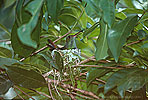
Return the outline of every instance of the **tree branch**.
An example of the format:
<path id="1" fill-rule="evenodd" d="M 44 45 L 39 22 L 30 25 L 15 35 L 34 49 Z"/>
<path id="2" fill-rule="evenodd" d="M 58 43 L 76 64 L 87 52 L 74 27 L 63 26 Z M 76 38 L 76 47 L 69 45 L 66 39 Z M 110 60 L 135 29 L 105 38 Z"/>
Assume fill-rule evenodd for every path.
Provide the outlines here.
<path id="1" fill-rule="evenodd" d="M 34 89 L 29 89 L 39 94 L 51 99 L 52 98 L 48 95 L 38 91 Z"/>
<path id="2" fill-rule="evenodd" d="M 94 98 L 98 100 L 103 100 L 101 99 L 93 93 L 85 90 L 82 90 L 78 88 L 76 88 L 70 85 L 66 84 L 63 83 L 58 81 L 59 80 L 54 80 L 47 78 L 45 78 L 46 81 L 51 83 L 55 83 L 59 85 L 64 88 L 73 89 L 71 90 L 77 91 L 86 95 L 92 96 Z"/>
<path id="3" fill-rule="evenodd" d="M 90 67 L 103 68 L 116 69 L 122 69 L 124 68 L 118 67 L 111 67 L 105 66 L 93 65 L 74 65 L 71 67 Z"/>

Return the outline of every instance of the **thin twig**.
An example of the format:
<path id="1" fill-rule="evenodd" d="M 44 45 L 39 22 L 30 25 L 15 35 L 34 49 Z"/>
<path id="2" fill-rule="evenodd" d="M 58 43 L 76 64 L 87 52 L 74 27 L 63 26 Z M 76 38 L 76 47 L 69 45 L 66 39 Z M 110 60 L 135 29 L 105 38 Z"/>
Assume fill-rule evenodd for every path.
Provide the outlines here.
<path id="1" fill-rule="evenodd" d="M 55 98 L 53 97 L 50 85 L 50 82 L 49 82 L 47 77 L 48 85 L 49 93 L 50 93 L 52 100 L 56 100 L 57 99 L 53 99 Z"/>
<path id="2" fill-rule="evenodd" d="M 105 66 L 93 65 L 74 65 L 71 67 L 90 67 L 103 68 L 116 69 L 122 69 L 124 68 L 116 67 L 111 67 Z"/>
<path id="3" fill-rule="evenodd" d="M 76 99 L 73 94 L 71 94 L 70 92 L 68 93 L 70 97 L 72 100 L 76 100 Z M 68 91 L 71 91 L 67 89 L 65 89 Z"/>
<path id="4" fill-rule="evenodd" d="M 67 84 L 62 83 L 64 84 L 60 85 L 65 88 L 68 88 L 73 90 L 76 91 L 80 92 L 86 95 L 89 95 L 96 99 L 101 100 L 100 98 L 93 93 L 85 90 L 82 90 L 78 88 L 76 88 Z"/>
<path id="5" fill-rule="evenodd" d="M 147 11 L 144 11 L 141 17 L 139 17 L 139 22 L 141 20 L 144 15 Z"/>
<path id="6" fill-rule="evenodd" d="M 95 58 L 94 56 L 93 56 L 89 58 L 84 60 L 77 64 L 78 65 L 80 65 L 88 62 Z"/>
<path id="7" fill-rule="evenodd" d="M 0 40 L 0 42 L 6 42 L 10 41 L 10 39 L 6 39 L 4 40 Z"/>
<path id="8" fill-rule="evenodd" d="M 34 98 L 26 93 L 18 87 L 14 85 L 14 88 L 18 89 L 20 91 L 27 96 L 32 99 L 35 100 Z"/>
<path id="9" fill-rule="evenodd" d="M 52 98 L 50 96 L 46 94 L 33 89 L 29 89 L 35 92 L 48 98 Z"/>
<path id="10" fill-rule="evenodd" d="M 106 83 L 106 82 L 100 79 L 96 78 L 96 80 L 104 84 Z"/>
<path id="11" fill-rule="evenodd" d="M 14 90 L 18 97 L 22 99 L 23 100 L 25 100 L 22 96 L 18 94 L 15 88 L 14 89 Z"/>
<path id="12" fill-rule="evenodd" d="M 74 92 L 70 92 L 73 94 L 85 99 L 93 99 L 93 98 L 80 94 Z"/>
<path id="13" fill-rule="evenodd" d="M 92 96 L 94 98 L 98 100 L 102 100 L 97 96 L 94 93 L 85 90 L 82 90 L 78 88 L 76 88 L 72 86 L 67 84 L 65 84 L 61 82 L 61 83 L 58 81 L 57 80 L 53 80 L 48 78 L 45 78 L 46 79 L 46 81 L 51 82 L 51 83 L 55 83 L 56 82 L 57 84 L 60 85 L 61 87 L 63 87 L 63 88 L 68 88 L 78 92 L 77 91 L 82 93 L 86 95 Z M 60 84 L 59 84 L 60 83 Z"/>
<path id="14" fill-rule="evenodd" d="M 128 44 L 125 45 L 128 46 L 139 43 L 145 40 L 146 39 L 142 39 L 142 40 L 135 41 Z"/>

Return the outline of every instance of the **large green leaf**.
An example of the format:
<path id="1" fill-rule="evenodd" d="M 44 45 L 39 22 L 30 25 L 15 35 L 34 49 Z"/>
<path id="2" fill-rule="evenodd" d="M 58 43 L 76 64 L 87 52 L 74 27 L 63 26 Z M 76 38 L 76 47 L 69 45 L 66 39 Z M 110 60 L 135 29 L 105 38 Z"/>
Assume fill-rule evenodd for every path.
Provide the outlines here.
<path id="1" fill-rule="evenodd" d="M 75 22 L 78 22 L 77 25 L 78 23 L 77 27 L 81 29 L 80 25 L 81 26 L 83 27 L 81 28 L 86 28 L 87 24 L 87 17 L 89 16 L 86 15 L 84 7 L 82 5 L 76 1 L 69 1 L 65 2 L 64 8 L 61 10 L 61 13 L 59 17 L 58 17 L 61 22 L 65 24 L 69 27 L 69 26 L 74 25 Z"/>
<path id="2" fill-rule="evenodd" d="M 107 37 L 108 31 L 108 25 L 104 23 L 105 22 L 101 20 L 100 23 L 100 33 L 96 43 L 96 50 L 95 54 L 96 60 L 98 60 L 105 59 L 108 55 L 107 51 L 108 51 Z"/>
<path id="3" fill-rule="evenodd" d="M 110 28 L 114 22 L 115 16 L 115 9 L 114 5 L 113 0 L 100 0 L 100 7 L 102 11 L 103 15 L 103 16 L 104 23 L 105 21 Z"/>
<path id="4" fill-rule="evenodd" d="M 141 88 L 147 83 L 148 79 L 148 77 L 147 79 L 148 75 L 147 71 L 145 71 L 141 69 L 142 70 L 138 69 L 137 71 L 133 73 L 128 77 L 123 78 L 120 82 L 119 84 L 118 82 L 118 86 L 117 89 L 119 93 L 121 96 L 122 97 L 124 97 L 125 93 L 125 91 L 131 89 L 131 91 L 139 90 Z"/>
<path id="5" fill-rule="evenodd" d="M 61 8 L 63 8 L 64 4 L 64 0 L 46 0 L 47 5 L 46 3 L 47 7 L 47 9 L 49 14 L 51 17 L 53 21 L 57 22 L 57 19 L 60 13 Z"/>
<path id="6" fill-rule="evenodd" d="M 111 75 L 112 76 L 108 79 L 106 84 L 105 85 L 104 92 L 106 93 L 112 89 L 117 86 L 117 89 L 120 95 L 123 97 L 126 90 L 131 89 L 133 91 L 137 90 L 143 87 L 144 84 L 148 81 L 147 76 L 148 74 L 146 70 L 138 68 L 129 68 L 131 69 L 126 69 L 120 70 Z"/>
<path id="7" fill-rule="evenodd" d="M 124 20 L 120 21 L 115 24 L 114 25 L 111 29 L 110 28 L 108 34 L 107 38 L 109 49 L 110 49 L 112 54 L 114 57 L 116 61 L 117 62 L 120 55 L 121 50 L 126 41 L 126 40 L 130 34 L 136 24 L 138 20 L 138 16 L 132 16 L 128 17 Z"/>
<path id="8" fill-rule="evenodd" d="M 25 7 L 25 11 L 26 10 L 31 13 L 32 17 L 30 19 L 28 23 L 23 25 L 18 28 L 17 33 L 20 40 L 23 44 L 29 46 L 33 48 L 37 48 L 38 43 L 33 39 L 31 38 L 39 38 L 39 34 L 33 35 L 32 36 L 32 32 L 35 28 L 38 22 L 38 20 L 40 13 L 41 8 L 44 0 L 35 0 L 31 2 Z M 23 17 L 25 17 L 24 15 Z"/>
<path id="9" fill-rule="evenodd" d="M 9 80 L 4 77 L 5 76 L 0 75 L 0 95 L 5 94 L 9 89 L 10 88 L 13 86 L 13 83 Z"/>
<path id="10" fill-rule="evenodd" d="M 89 86 L 91 82 L 97 78 L 99 78 L 106 74 L 107 73 L 111 71 L 111 69 L 107 69 L 95 68 L 91 68 L 88 72 L 86 78 L 86 82 L 88 86 Z"/>
<path id="11" fill-rule="evenodd" d="M 30 21 L 31 15 L 29 13 L 24 10 L 24 8 L 22 8 L 23 2 L 22 0 L 19 0 L 16 8 L 16 16 L 17 14 L 15 24 L 13 26 L 11 33 L 11 37 L 12 47 L 15 53 L 20 55 L 24 57 L 26 57 L 30 55 L 35 49 L 29 46 L 23 44 L 20 40 L 17 33 L 17 29 L 22 25 L 26 23 L 28 23 L 29 19 Z M 38 23 L 34 30 L 32 31 L 31 35 L 33 40 L 36 41 L 37 44 L 39 41 L 41 23 L 40 24 L 41 20 L 40 18 L 38 21 Z"/>
<path id="12" fill-rule="evenodd" d="M 20 62 L 14 59 L 8 58 L 0 58 L 0 66 L 1 68 L 5 68 L 5 65 L 8 65 L 9 66 L 15 63 L 19 63 Z"/>
<path id="13" fill-rule="evenodd" d="M 46 86 L 46 82 L 42 75 L 35 71 L 30 69 L 31 70 L 27 70 L 23 68 L 19 68 L 22 66 L 20 65 L 13 65 L 9 66 L 5 66 L 7 67 L 7 70 L 6 70 L 9 77 L 11 81 L 20 86 L 27 88 L 37 88 L 41 87 Z"/>
<path id="14" fill-rule="evenodd" d="M 88 4 L 92 7 L 99 17 L 103 17 L 101 18 L 106 22 L 109 27 L 111 27 L 114 22 L 115 15 L 115 11 L 114 2 L 111 0 L 86 0 Z"/>
<path id="15" fill-rule="evenodd" d="M 102 0 L 86 0 L 86 1 L 89 7 L 90 5 L 91 9 L 92 7 L 93 9 L 97 14 L 97 15 L 101 17 L 102 13 L 101 15 L 100 1 Z"/>

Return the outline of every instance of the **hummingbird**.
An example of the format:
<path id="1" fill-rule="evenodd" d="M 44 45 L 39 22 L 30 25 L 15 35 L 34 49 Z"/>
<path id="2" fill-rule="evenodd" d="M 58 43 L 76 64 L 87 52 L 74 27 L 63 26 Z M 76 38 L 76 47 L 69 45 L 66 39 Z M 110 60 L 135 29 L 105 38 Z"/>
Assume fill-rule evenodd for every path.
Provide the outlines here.
<path id="1" fill-rule="evenodd" d="M 60 47 L 56 45 L 49 39 L 48 40 L 49 44 L 46 45 L 51 49 L 49 50 L 53 51 L 55 49 L 61 50 L 70 49 L 76 49 L 77 48 L 76 44 L 76 40 L 75 42 L 77 35 L 80 35 L 78 34 L 84 31 L 82 30 L 80 31 L 74 35 L 70 35 L 66 37 L 66 42 L 64 46 L 65 47 Z"/>

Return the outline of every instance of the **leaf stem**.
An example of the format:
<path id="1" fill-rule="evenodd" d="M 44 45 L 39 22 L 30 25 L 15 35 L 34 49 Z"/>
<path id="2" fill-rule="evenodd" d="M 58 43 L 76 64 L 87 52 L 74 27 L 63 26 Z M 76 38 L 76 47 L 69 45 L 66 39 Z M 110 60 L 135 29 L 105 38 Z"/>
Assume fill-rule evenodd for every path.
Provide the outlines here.
<path id="1" fill-rule="evenodd" d="M 14 88 L 18 89 L 20 91 L 27 96 L 33 100 L 34 100 L 36 99 L 32 98 L 33 97 L 29 95 L 22 90 L 18 87 L 14 85 Z"/>

